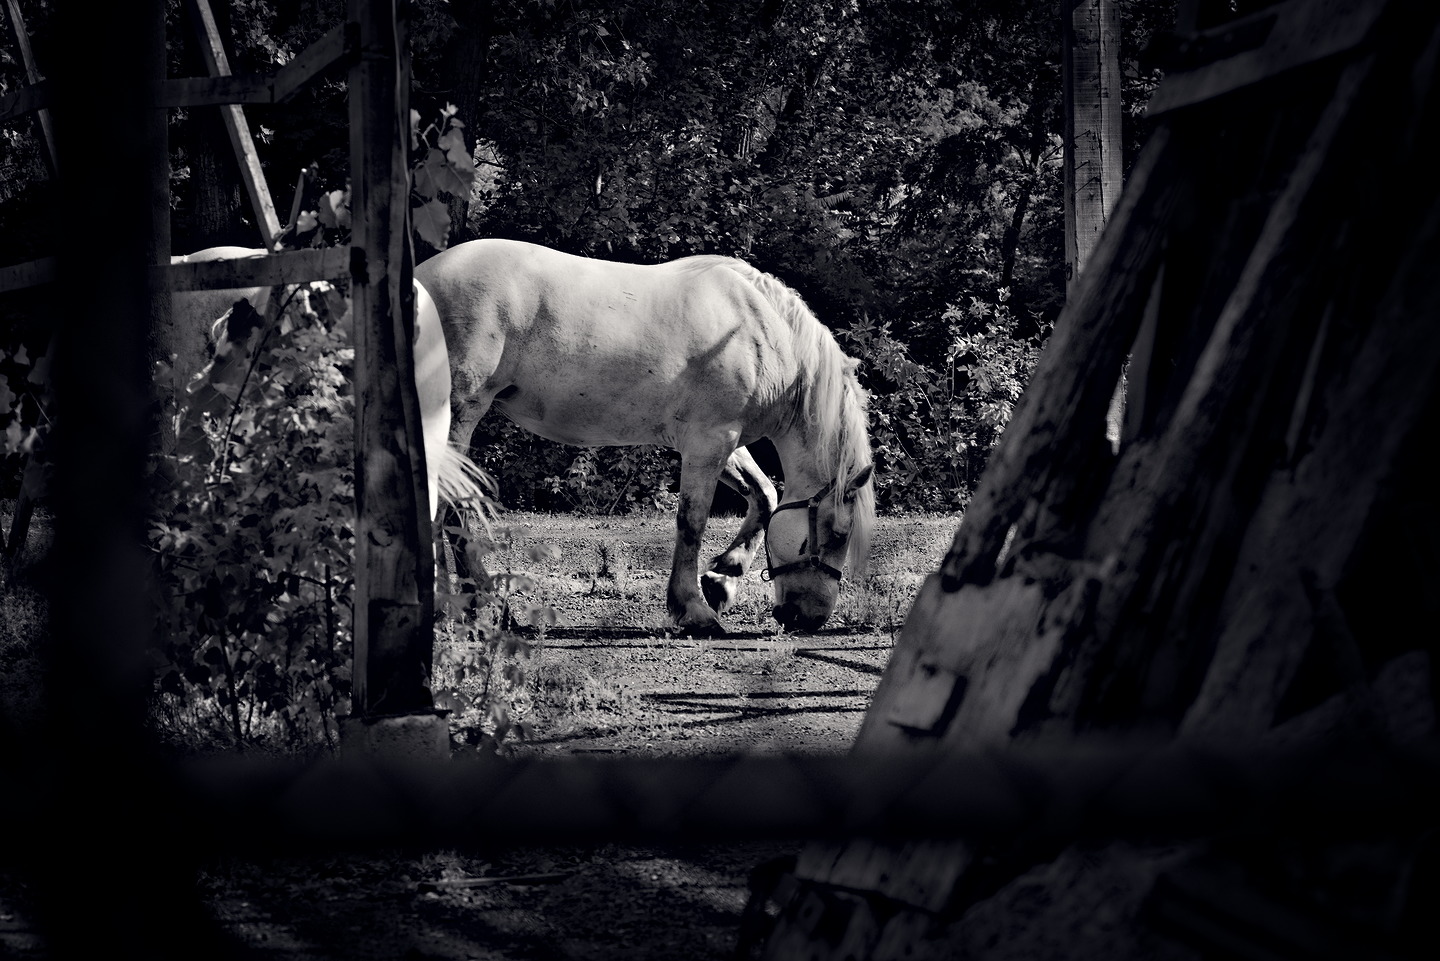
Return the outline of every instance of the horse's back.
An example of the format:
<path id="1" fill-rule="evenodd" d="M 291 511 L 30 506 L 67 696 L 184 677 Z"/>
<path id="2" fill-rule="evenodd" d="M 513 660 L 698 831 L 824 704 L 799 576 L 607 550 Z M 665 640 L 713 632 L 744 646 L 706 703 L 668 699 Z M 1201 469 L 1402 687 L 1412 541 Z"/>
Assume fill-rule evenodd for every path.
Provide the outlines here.
<path id="1" fill-rule="evenodd" d="M 574 256 L 523 242 L 489 239 L 458 245 L 417 266 L 416 277 L 436 300 L 449 345 L 458 401 L 487 407 L 492 398 L 511 419 L 537 434 L 569 444 L 675 443 L 687 426 L 743 420 L 758 394 L 780 390 L 774 312 L 754 288 L 732 271 L 710 269 L 716 264 L 681 261 L 657 265 L 635 265 Z"/>

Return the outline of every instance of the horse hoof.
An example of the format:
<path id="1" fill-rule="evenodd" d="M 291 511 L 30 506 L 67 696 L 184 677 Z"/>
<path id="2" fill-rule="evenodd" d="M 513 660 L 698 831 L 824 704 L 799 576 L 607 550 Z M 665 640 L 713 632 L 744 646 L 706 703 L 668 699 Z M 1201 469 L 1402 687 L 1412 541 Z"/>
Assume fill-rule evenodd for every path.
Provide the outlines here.
<path id="1" fill-rule="evenodd" d="M 708 571 L 701 575 L 700 584 L 705 600 L 714 611 L 721 614 L 728 612 L 735 604 L 738 598 L 740 583 L 740 578 L 720 574 L 713 571 Z"/>
<path id="2" fill-rule="evenodd" d="M 722 636 L 727 633 L 725 628 L 718 618 L 706 610 L 705 614 L 709 617 L 683 617 L 677 619 L 677 630 L 682 636 L 697 638 L 712 638 Z"/>

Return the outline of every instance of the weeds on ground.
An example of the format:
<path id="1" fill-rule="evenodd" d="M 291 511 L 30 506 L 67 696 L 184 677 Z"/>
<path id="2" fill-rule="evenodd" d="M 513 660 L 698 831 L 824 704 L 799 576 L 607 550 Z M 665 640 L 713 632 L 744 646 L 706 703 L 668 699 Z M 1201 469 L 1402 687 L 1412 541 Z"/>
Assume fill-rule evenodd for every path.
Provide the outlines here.
<path id="1" fill-rule="evenodd" d="M 50 633 L 48 600 L 31 576 L 36 561 L 48 548 L 48 524 L 37 516 L 25 548 L 13 559 L 0 559 L 0 718 L 17 729 L 27 728 L 38 721 L 41 708 L 42 675 L 41 650 Z M 3 520 L 7 532 L 12 520 L 6 516 Z"/>
<path id="2" fill-rule="evenodd" d="M 914 595 L 914 588 L 909 585 L 902 586 L 894 576 L 873 576 L 843 591 L 834 616 L 837 622 L 858 632 L 888 633 L 893 641 L 897 638 Z"/>
<path id="3" fill-rule="evenodd" d="M 518 572 L 500 558 L 513 556 L 517 542 L 530 533 L 526 527 L 497 526 L 486 532 L 471 528 L 449 526 L 446 533 L 462 538 L 469 575 L 452 578 L 451 591 L 436 593 L 440 630 L 431 680 L 436 706 L 453 712 L 452 727 L 466 743 L 501 753 L 532 734 L 532 723 L 526 719 L 534 695 L 527 678 L 544 642 L 546 630 L 558 621 L 554 607 L 538 598 L 535 578 L 527 572 Z M 533 564 L 552 563 L 559 558 L 559 549 L 549 544 L 530 543 L 523 554 Z"/>
<path id="4" fill-rule="evenodd" d="M 800 645 L 793 637 L 787 636 L 774 642 L 769 649 L 754 651 L 713 651 L 713 669 L 731 673 L 752 675 L 774 679 L 782 679 L 793 675 L 800 667 L 796 653 Z"/>
<path id="5" fill-rule="evenodd" d="M 626 684 L 613 678 L 601 678 L 589 671 L 572 664 L 557 663 L 545 665 L 535 672 L 535 704 L 550 714 L 560 716 L 574 716 L 593 713 L 624 715 L 633 713 L 639 704 L 639 696 Z"/>

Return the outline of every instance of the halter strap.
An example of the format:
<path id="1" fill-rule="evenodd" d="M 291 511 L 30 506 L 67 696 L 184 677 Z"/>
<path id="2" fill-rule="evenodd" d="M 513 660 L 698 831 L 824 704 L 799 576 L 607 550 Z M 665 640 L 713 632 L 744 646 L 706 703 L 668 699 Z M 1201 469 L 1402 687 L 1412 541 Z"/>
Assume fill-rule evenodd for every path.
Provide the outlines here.
<path id="1" fill-rule="evenodd" d="M 824 561 L 818 549 L 818 518 L 819 504 L 834 488 L 836 483 L 833 479 L 807 500 L 799 500 L 782 503 L 772 510 L 766 522 L 766 552 L 767 568 L 761 574 L 763 580 L 772 580 L 776 577 L 796 570 L 809 569 L 819 570 L 838 581 L 842 579 L 842 572 Z M 784 510 L 806 508 L 808 517 L 808 537 L 806 542 L 810 552 L 793 562 L 776 567 L 771 563 L 770 552 L 769 525 L 775 515 Z"/>

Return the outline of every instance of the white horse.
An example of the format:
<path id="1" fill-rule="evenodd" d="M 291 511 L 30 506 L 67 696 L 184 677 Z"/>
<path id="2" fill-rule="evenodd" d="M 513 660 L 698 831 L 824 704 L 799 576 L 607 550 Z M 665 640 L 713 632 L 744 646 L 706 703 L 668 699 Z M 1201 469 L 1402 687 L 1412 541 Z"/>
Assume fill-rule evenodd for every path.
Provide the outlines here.
<path id="1" fill-rule="evenodd" d="M 416 267 L 415 277 L 438 309 L 449 352 L 453 439 L 466 444 L 492 403 L 516 424 L 548 439 L 576 446 L 662 444 L 680 451 L 682 461 L 676 538 L 666 606 L 679 627 L 694 634 L 723 631 L 717 615 L 733 605 L 740 583 L 765 535 L 768 574 L 774 585 L 774 616 L 784 627 L 814 631 L 832 614 L 847 550 L 854 570 L 865 565 L 874 510 L 864 392 L 855 380 L 855 367 L 793 289 L 736 259 L 706 255 L 648 267 L 583 258 L 520 242 L 482 239 L 452 247 Z M 699 584 L 698 553 L 716 481 L 723 481 L 747 498 L 748 512 L 732 544 L 713 559 Z M 775 489 L 743 445 L 770 437 L 779 455 L 790 500 L 777 506 Z"/>
<path id="2" fill-rule="evenodd" d="M 491 499 L 488 479 L 459 447 L 448 442 L 451 424 L 450 391 L 450 369 L 445 340 L 435 305 L 423 287 L 416 285 L 415 378 L 421 412 L 424 454 L 426 463 L 430 518 L 435 519 L 441 501 L 451 504 L 488 504 Z M 269 286 L 248 288 L 174 293 L 172 304 L 178 347 L 177 369 L 192 373 L 201 369 L 205 359 L 207 332 L 215 343 L 221 339 L 217 318 L 222 318 L 239 300 L 247 300 L 258 314 L 265 312 L 272 290 Z M 267 251 L 241 247 L 214 247 L 191 254 L 172 257 L 172 263 L 264 256 Z"/>

